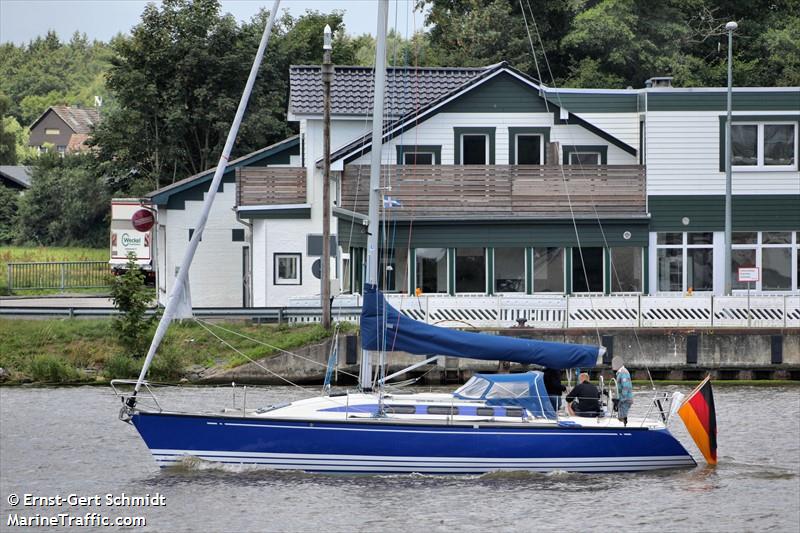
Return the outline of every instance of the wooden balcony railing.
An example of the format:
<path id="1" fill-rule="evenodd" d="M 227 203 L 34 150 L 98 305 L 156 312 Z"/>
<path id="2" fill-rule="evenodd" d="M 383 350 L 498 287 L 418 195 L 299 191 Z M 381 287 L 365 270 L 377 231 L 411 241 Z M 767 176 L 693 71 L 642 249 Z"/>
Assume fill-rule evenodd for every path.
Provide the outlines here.
<path id="1" fill-rule="evenodd" d="M 391 186 L 391 191 L 385 194 L 400 203 L 393 210 L 393 215 L 399 218 L 421 217 L 426 218 L 476 217 L 497 215 L 518 216 L 544 216 L 554 214 L 568 214 L 571 208 L 574 213 L 629 214 L 642 214 L 646 212 L 645 167 L 636 165 L 564 166 L 491 165 L 485 166 L 442 165 L 387 165 L 382 168 L 383 183 Z M 350 165 L 345 168 L 341 188 L 341 208 L 366 214 L 369 176 L 369 167 L 365 165 Z"/>
<path id="2" fill-rule="evenodd" d="M 237 187 L 237 206 L 281 205 L 302 204 L 307 203 L 306 188 L 306 169 L 301 167 L 247 167 L 237 169 L 236 173 Z"/>

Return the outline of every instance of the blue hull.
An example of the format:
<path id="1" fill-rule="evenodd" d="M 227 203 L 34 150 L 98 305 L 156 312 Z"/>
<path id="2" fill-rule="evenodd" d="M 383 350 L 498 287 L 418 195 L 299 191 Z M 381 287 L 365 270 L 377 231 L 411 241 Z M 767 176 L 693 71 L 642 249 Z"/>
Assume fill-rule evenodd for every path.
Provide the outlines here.
<path id="1" fill-rule="evenodd" d="M 190 456 L 221 463 L 259 465 L 264 468 L 349 473 L 411 473 L 476 474 L 500 470 L 545 472 L 556 470 L 582 472 L 635 471 L 696 466 L 695 462 L 683 446 L 665 429 L 550 428 L 532 427 L 528 428 L 493 426 L 409 424 L 363 420 L 349 422 L 315 422 L 138 412 L 131 419 L 159 465 L 168 466 Z"/>

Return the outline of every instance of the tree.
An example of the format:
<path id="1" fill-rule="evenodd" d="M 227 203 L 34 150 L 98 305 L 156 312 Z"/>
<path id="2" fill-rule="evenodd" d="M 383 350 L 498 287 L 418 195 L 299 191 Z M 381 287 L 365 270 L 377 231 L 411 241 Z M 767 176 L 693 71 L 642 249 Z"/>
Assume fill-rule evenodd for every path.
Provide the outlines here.
<path id="1" fill-rule="evenodd" d="M 17 221 L 18 203 L 20 196 L 19 191 L 0 184 L 0 245 L 8 245 L 13 243 L 17 237 Z"/>
<path id="2" fill-rule="evenodd" d="M 146 288 L 144 275 L 136 263 L 136 257 L 134 253 L 129 253 L 125 273 L 114 278 L 111 288 L 111 294 L 115 308 L 120 312 L 113 319 L 114 327 L 119 335 L 118 341 L 127 354 L 136 357 L 144 357 L 149 346 L 153 327 L 158 319 L 157 313 L 147 318 L 146 313 L 153 299 L 152 291 Z"/>
<path id="3" fill-rule="evenodd" d="M 7 130 L 7 123 L 6 119 L 13 119 L 6 116 L 10 106 L 10 100 L 7 96 L 0 94 L 0 164 L 5 165 L 14 165 L 17 163 L 16 142 L 16 136 L 14 132 Z"/>
<path id="4" fill-rule="evenodd" d="M 166 0 L 159 6 L 150 3 L 145 9 L 140 24 L 133 28 L 131 37 L 114 42 L 115 57 L 106 82 L 117 103 L 94 133 L 94 141 L 105 171 L 116 178 L 120 187 L 126 190 L 150 190 L 214 166 L 218 159 L 253 61 L 268 13 L 263 11 L 251 21 L 239 25 L 231 15 L 221 15 L 218 0 Z M 234 157 L 278 141 L 294 132 L 286 122 L 289 64 L 293 62 L 318 62 L 322 53 L 322 29 L 327 22 L 338 35 L 333 55 L 337 61 L 350 60 L 350 48 L 337 46 L 342 34 L 340 13 L 325 15 L 315 12 L 308 12 L 297 20 L 285 14 L 276 26 L 251 97 L 235 148 Z"/>
<path id="5" fill-rule="evenodd" d="M 79 246 L 101 247 L 106 245 L 108 237 L 110 194 L 103 178 L 98 172 L 92 156 L 87 154 L 69 155 L 62 158 L 56 154 L 48 153 L 36 159 L 31 167 L 32 181 L 31 187 L 19 200 L 17 232 L 20 241 L 42 245 Z"/>

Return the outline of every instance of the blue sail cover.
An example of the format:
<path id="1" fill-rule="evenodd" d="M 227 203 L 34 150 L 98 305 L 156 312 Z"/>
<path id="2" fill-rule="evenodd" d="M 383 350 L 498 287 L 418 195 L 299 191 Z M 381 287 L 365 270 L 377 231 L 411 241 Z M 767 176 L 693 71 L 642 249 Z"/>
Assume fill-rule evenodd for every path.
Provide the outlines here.
<path id="1" fill-rule="evenodd" d="M 403 351 L 411 354 L 452 356 L 483 360 L 498 360 L 534 364 L 556 369 L 595 367 L 599 355 L 599 347 L 595 346 L 551 342 L 496 335 L 488 335 L 433 326 L 409 318 L 388 304 L 383 295 L 374 285 L 365 284 L 361 318 L 361 336 L 362 348 L 366 350 Z"/>

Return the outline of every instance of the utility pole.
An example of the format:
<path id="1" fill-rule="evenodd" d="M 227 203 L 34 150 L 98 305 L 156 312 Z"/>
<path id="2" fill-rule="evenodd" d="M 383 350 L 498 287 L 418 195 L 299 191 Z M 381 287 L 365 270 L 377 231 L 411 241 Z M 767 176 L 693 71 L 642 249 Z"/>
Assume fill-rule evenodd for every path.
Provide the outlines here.
<path id="1" fill-rule="evenodd" d="M 321 293 L 322 325 L 325 329 L 329 329 L 331 325 L 330 270 L 330 185 L 330 161 L 331 157 L 330 144 L 330 124 L 331 98 L 330 94 L 333 75 L 333 68 L 331 56 L 332 46 L 332 35 L 330 26 L 326 24 L 324 34 L 322 75 L 324 108 L 323 109 L 323 159 L 324 163 L 323 174 L 322 247 L 321 270 Z"/>
<path id="2" fill-rule="evenodd" d="M 725 28 L 728 33 L 728 71 L 727 94 L 727 117 L 725 131 L 725 155 L 726 161 L 725 165 L 726 177 L 725 202 L 725 221 L 724 286 L 724 295 L 731 296 L 732 282 L 732 266 L 731 261 L 732 251 L 732 154 L 731 137 L 732 115 L 732 60 L 733 33 L 738 27 L 737 22 L 731 21 L 726 24 Z"/>

